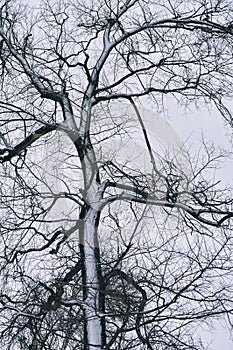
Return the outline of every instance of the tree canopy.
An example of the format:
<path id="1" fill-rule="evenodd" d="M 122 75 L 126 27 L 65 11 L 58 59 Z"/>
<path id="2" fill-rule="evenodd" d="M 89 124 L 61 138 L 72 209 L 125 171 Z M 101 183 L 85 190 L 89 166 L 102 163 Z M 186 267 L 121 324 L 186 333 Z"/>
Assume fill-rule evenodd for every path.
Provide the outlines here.
<path id="1" fill-rule="evenodd" d="M 203 349 L 204 345 L 194 334 L 201 324 L 225 314 L 231 326 L 232 309 L 232 240 L 233 200 L 230 186 L 220 182 L 214 173 L 222 159 L 230 155 L 203 141 L 203 152 L 194 157 L 181 143 L 179 149 L 160 152 L 154 144 L 150 133 L 152 126 L 169 136 L 176 138 L 175 125 L 171 130 L 164 120 L 164 111 L 167 103 L 176 103 L 182 108 L 189 105 L 209 104 L 215 106 L 231 129 L 233 119 L 227 103 L 232 96 L 233 9 L 231 0 L 194 0 L 189 1 L 159 0 L 42 1 L 33 8 L 12 0 L 0 0 L 0 46 L 1 74 L 0 109 L 1 113 L 0 136 L 1 185 L 0 256 L 1 280 L 0 303 L 0 343 L 2 349 L 50 349 L 116 350 L 129 349 Z"/>

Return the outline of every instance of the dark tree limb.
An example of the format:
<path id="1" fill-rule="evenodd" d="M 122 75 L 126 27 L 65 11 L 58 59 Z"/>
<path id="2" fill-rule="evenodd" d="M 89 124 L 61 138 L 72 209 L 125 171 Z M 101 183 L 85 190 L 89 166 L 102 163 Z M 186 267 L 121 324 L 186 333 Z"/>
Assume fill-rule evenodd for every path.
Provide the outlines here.
<path id="1" fill-rule="evenodd" d="M 28 136 L 21 142 L 19 144 L 12 148 L 8 148 L 0 149 L 0 154 L 2 155 L 0 158 L 0 162 L 3 163 L 8 161 L 12 159 L 13 157 L 18 156 L 36 141 L 41 137 L 47 134 L 52 131 L 56 130 L 58 126 L 57 124 L 52 124 L 54 125 L 46 125 L 38 129 L 33 133 Z M 5 155 L 3 154 L 8 153 Z"/>

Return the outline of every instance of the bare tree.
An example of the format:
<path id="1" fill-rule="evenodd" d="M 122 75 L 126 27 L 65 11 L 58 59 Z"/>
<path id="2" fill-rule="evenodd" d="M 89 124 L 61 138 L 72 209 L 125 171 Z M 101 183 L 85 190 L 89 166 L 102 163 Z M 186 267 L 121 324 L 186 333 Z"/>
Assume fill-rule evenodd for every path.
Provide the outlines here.
<path id="1" fill-rule="evenodd" d="M 1 248 L 0 341 L 2 349 L 199 349 L 204 347 L 193 334 L 200 323 L 225 314 L 231 323 L 232 306 L 232 239 L 231 235 L 233 211 L 229 188 L 222 188 L 213 173 L 224 154 L 203 141 L 204 155 L 199 159 L 188 157 L 186 153 L 162 155 L 154 152 L 141 105 L 148 103 L 154 110 L 154 121 L 170 97 L 182 104 L 205 102 L 214 104 L 231 127 L 233 118 L 224 102 L 232 95 L 232 55 L 233 21 L 231 0 L 158 1 L 147 0 L 75 1 L 45 1 L 34 10 L 9 0 L 1 1 L 0 15 L 1 104 Z M 139 157 L 118 156 L 122 147 L 126 150 L 128 141 L 137 137 L 136 129 L 141 131 L 149 165 L 142 169 Z"/>

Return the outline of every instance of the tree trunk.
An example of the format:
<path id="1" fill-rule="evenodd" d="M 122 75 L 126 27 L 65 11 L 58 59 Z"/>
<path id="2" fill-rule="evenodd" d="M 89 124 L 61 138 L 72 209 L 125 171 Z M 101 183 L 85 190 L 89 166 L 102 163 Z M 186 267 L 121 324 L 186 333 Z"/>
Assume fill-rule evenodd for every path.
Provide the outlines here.
<path id="1" fill-rule="evenodd" d="M 103 350 L 106 344 L 105 325 L 105 320 L 103 315 L 105 310 L 104 301 L 104 286 L 101 269 L 98 238 L 98 230 L 100 214 L 100 203 L 101 195 L 99 191 L 100 184 L 96 159 L 95 154 L 89 136 L 89 124 L 91 117 L 91 109 L 88 104 L 83 108 L 79 132 L 79 136 L 75 143 L 80 159 L 82 167 L 84 183 L 83 198 L 85 203 L 81 211 L 80 216 L 82 224 L 80 230 L 80 248 L 82 264 L 83 296 L 85 304 L 84 317 L 85 317 L 84 328 L 84 350 Z"/>
<path id="2" fill-rule="evenodd" d="M 103 315 L 104 311 L 104 292 L 102 275 L 101 270 L 99 249 L 97 233 L 100 212 L 93 208 L 87 207 L 81 213 L 83 224 L 80 230 L 80 247 L 82 262 L 83 292 L 85 304 L 85 313 L 84 340 L 84 350 L 102 350 L 105 345 L 105 324 Z"/>

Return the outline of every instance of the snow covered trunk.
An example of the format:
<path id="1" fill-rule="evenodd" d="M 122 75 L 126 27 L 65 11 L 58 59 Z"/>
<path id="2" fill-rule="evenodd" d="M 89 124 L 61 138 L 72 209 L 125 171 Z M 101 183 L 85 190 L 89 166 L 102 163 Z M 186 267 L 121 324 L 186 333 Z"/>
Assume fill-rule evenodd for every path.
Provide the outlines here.
<path id="1" fill-rule="evenodd" d="M 96 99 L 96 92 L 98 85 L 100 73 L 108 57 L 112 47 L 109 38 L 109 33 L 112 25 L 110 22 L 104 31 L 103 42 L 103 50 L 92 71 L 88 78 L 89 83 L 85 92 L 82 104 L 79 129 L 79 136 L 75 143 L 76 148 L 78 152 L 82 166 L 84 184 L 83 195 L 83 199 L 85 203 L 80 214 L 80 219 L 83 224 L 80 230 L 80 249 L 83 268 L 82 268 L 84 300 L 86 305 L 85 315 L 84 338 L 84 350 L 101 350 L 105 348 L 105 336 L 104 301 L 104 285 L 102 277 L 98 238 L 98 228 L 100 213 L 100 202 L 102 194 L 99 187 L 101 187 L 97 162 L 95 154 L 90 138 L 90 128 L 92 117 L 92 108 Z"/>
<path id="2" fill-rule="evenodd" d="M 86 208 L 84 211 L 83 223 L 82 228 L 80 231 L 80 246 L 83 269 L 83 290 L 85 305 L 84 348 L 86 350 L 103 349 L 105 342 L 105 334 L 104 319 L 102 315 L 104 311 L 104 302 L 102 276 L 100 265 L 97 229 L 99 218 L 99 212 L 92 208 Z"/>
<path id="3" fill-rule="evenodd" d="M 84 187 L 82 192 L 84 204 L 81 211 L 80 216 L 82 224 L 80 228 L 80 248 L 82 264 L 83 296 L 85 305 L 84 316 L 84 350 L 101 350 L 105 348 L 105 322 L 103 314 L 104 312 L 104 286 L 102 277 L 98 238 L 98 229 L 100 213 L 100 201 L 101 197 L 100 190 L 100 183 L 97 164 L 94 150 L 89 137 L 89 128 L 91 116 L 91 109 L 87 105 L 82 112 L 78 139 L 74 142 L 79 154 L 82 167 Z"/>

